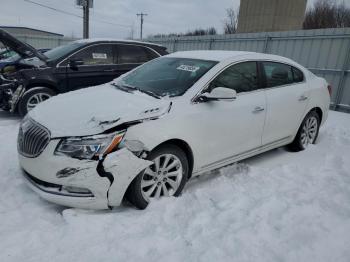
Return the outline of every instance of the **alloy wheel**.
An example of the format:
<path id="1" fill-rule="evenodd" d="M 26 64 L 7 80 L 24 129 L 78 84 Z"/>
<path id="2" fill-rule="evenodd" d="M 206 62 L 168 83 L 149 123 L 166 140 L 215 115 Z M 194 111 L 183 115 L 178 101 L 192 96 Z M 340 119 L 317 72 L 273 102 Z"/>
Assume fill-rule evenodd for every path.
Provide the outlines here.
<path id="1" fill-rule="evenodd" d="M 149 167 L 144 171 L 143 176 L 141 182 L 141 189 L 143 197 L 148 201 L 152 198 L 159 198 L 162 196 L 173 196 L 178 189 L 181 183 L 183 175 L 183 167 L 181 162 L 179 158 L 172 154 L 164 154 L 157 157 L 153 160 L 154 164 Z"/>
<path id="2" fill-rule="evenodd" d="M 35 93 L 37 94 L 33 94 L 28 100 L 27 105 L 27 112 L 28 112 L 38 105 L 40 103 L 50 98 L 52 96 L 46 93 Z"/>
<path id="3" fill-rule="evenodd" d="M 313 144 L 315 141 L 317 135 L 318 125 L 318 121 L 316 117 L 312 116 L 305 121 L 305 122 L 302 128 L 301 137 L 301 142 L 304 148 L 306 148 L 309 144 Z"/>

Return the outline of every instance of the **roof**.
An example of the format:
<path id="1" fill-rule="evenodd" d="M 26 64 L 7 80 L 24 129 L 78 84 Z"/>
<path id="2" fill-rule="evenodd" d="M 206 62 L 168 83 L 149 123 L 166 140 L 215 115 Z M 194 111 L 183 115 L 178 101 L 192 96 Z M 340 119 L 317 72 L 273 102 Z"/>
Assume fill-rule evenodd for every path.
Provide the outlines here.
<path id="1" fill-rule="evenodd" d="M 297 63 L 288 58 L 280 56 L 261 53 L 241 51 L 225 51 L 205 50 L 198 51 L 186 51 L 176 52 L 166 56 L 170 57 L 187 58 L 214 61 L 222 62 L 223 61 L 236 58 L 241 58 L 243 57 L 249 59 L 259 59 L 276 60 L 288 63 L 295 64 Z"/>
<path id="2" fill-rule="evenodd" d="M 64 37 L 64 35 L 62 34 L 55 33 L 47 31 L 31 28 L 27 27 L 15 26 L 0 26 L 1 29 L 21 29 L 39 32 L 53 35 L 61 37 Z"/>
<path id="3" fill-rule="evenodd" d="M 83 39 L 77 40 L 74 42 L 81 43 L 86 43 L 103 42 L 113 42 L 128 43 L 132 43 L 143 44 L 162 47 L 164 46 L 157 44 L 149 42 L 145 42 L 133 40 L 118 39 L 110 38 L 90 38 L 88 39 Z"/>

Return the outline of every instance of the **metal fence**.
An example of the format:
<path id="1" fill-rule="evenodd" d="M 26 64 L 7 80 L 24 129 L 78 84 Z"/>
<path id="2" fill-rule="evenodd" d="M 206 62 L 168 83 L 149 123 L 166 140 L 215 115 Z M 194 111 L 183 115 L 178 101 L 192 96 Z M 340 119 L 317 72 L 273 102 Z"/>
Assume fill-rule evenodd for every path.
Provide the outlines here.
<path id="1" fill-rule="evenodd" d="M 163 45 L 167 47 L 169 52 L 192 50 L 238 50 L 268 53 L 284 56 L 292 59 L 309 69 L 317 75 L 325 78 L 333 86 L 332 101 L 332 108 L 337 110 L 350 111 L 350 28 L 342 29 L 330 29 L 294 31 L 267 33 L 258 33 L 225 35 L 182 37 L 156 38 L 148 38 L 147 41 Z"/>
<path id="2" fill-rule="evenodd" d="M 45 36 L 29 35 L 13 34 L 15 37 L 21 41 L 25 42 L 38 49 L 41 48 L 54 48 L 58 46 L 66 44 L 75 40 L 77 40 L 72 38 L 67 38 L 52 36 Z"/>

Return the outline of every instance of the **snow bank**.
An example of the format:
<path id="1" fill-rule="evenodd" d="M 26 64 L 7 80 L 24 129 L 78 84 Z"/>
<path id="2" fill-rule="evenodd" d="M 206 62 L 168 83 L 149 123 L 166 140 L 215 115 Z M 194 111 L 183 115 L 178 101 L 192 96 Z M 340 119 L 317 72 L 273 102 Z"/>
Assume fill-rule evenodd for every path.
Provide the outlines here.
<path id="1" fill-rule="evenodd" d="M 180 261 L 350 261 L 350 115 L 331 112 L 329 120 L 321 131 L 318 144 L 301 153 L 292 153 L 281 148 L 250 159 L 238 164 L 190 181 L 181 197 L 160 200 L 153 203 L 144 211 L 138 211 L 131 207 L 123 207 L 110 211 L 88 211 L 73 209 L 67 209 L 45 202 L 27 188 L 22 181 L 17 163 L 16 148 L 16 140 L 18 120 L 0 119 L 0 163 L 1 167 L 0 186 L 0 261 Z"/>

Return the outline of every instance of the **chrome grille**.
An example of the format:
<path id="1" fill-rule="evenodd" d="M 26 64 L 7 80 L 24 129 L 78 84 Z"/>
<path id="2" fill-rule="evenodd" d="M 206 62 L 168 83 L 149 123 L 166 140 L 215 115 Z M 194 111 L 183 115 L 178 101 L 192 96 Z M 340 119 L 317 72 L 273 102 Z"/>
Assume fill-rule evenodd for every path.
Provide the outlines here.
<path id="1" fill-rule="evenodd" d="M 50 132 L 44 127 L 40 125 L 32 120 L 27 118 L 22 123 L 20 127 L 17 141 L 19 153 L 27 157 L 36 157 L 40 155 L 49 143 L 50 139 Z"/>

